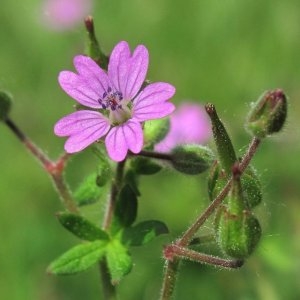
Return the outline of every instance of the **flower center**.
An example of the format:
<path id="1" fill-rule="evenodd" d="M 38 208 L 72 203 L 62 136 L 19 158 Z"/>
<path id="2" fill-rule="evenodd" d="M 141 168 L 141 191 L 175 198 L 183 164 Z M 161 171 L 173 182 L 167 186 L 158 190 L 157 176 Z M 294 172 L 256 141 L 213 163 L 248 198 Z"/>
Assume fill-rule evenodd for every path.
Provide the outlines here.
<path id="1" fill-rule="evenodd" d="M 111 87 L 108 87 L 107 91 L 104 92 L 102 98 L 103 99 L 98 99 L 99 104 L 101 105 L 103 109 L 108 109 L 112 111 L 115 111 L 117 108 L 120 109 L 122 108 L 122 104 L 119 103 L 123 100 L 123 96 L 121 92 L 115 91 L 113 92 Z"/>
<path id="2" fill-rule="evenodd" d="M 109 111 L 109 115 L 110 123 L 113 125 L 118 125 L 123 123 L 128 120 L 131 116 L 131 112 L 128 106 L 130 102 L 123 99 L 123 96 L 121 92 L 117 91 L 113 91 L 111 87 L 108 87 L 107 91 L 104 92 L 102 98 L 98 99 L 99 104 L 103 107 L 102 108 Z"/>

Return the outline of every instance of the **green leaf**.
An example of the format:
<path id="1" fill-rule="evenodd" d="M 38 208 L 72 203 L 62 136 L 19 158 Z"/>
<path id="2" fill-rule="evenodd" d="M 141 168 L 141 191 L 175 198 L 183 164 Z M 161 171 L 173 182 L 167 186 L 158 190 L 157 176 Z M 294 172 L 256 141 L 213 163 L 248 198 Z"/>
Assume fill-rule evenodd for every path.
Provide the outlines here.
<path id="1" fill-rule="evenodd" d="M 133 158 L 131 164 L 134 169 L 136 173 L 143 175 L 150 175 L 155 174 L 161 170 L 162 168 L 162 167 L 152 160 L 148 158 L 142 157 L 138 157 L 134 159 Z"/>
<path id="2" fill-rule="evenodd" d="M 98 163 L 97 173 L 96 184 L 100 187 L 104 186 L 111 178 L 112 176 L 111 164 L 108 158 L 107 154 L 100 145 L 96 144 L 94 144 L 92 148 L 92 149 L 94 153 L 97 157 Z"/>
<path id="3" fill-rule="evenodd" d="M 81 216 L 75 214 L 64 212 L 62 213 L 58 213 L 57 216 L 60 223 L 68 230 L 81 239 L 90 241 L 99 240 L 107 240 L 110 238 L 109 237 L 106 232 L 99 228 L 89 221 Z"/>
<path id="4" fill-rule="evenodd" d="M 119 283 L 121 279 L 131 271 L 132 267 L 132 260 L 130 254 L 125 246 L 121 244 L 119 240 L 113 240 L 112 242 L 107 245 L 107 252 L 106 257 L 109 271 L 111 275 L 111 282 L 115 285 Z"/>
<path id="5" fill-rule="evenodd" d="M 128 183 L 132 189 L 136 195 L 136 196 L 140 196 L 141 195 L 139 190 L 138 187 L 138 175 L 131 169 L 129 169 L 126 173 L 124 177 L 124 181 L 127 185 Z"/>
<path id="6" fill-rule="evenodd" d="M 124 243 L 128 244 L 131 246 L 140 246 L 145 244 L 149 242 L 155 238 L 156 236 L 169 233 L 169 231 L 167 227 L 163 222 L 154 220 L 150 220 L 139 223 L 135 226 L 127 228 L 124 230 L 122 238 Z"/>
<path id="7" fill-rule="evenodd" d="M 121 190 L 117 201 L 116 208 L 114 213 L 114 217 L 112 227 L 113 231 L 115 232 L 119 229 L 120 229 L 124 227 L 129 227 L 135 221 L 137 214 L 137 197 L 136 195 L 130 186 L 130 185 L 126 184 Z"/>
<path id="8" fill-rule="evenodd" d="M 84 271 L 99 261 L 104 255 L 106 250 L 107 242 L 99 241 L 93 241 L 95 242 L 90 242 L 78 245 L 72 248 L 59 257 L 54 261 L 50 265 L 47 270 L 48 273 L 58 275 L 69 275 L 78 273 Z"/>
<path id="9" fill-rule="evenodd" d="M 78 205 L 78 206 L 82 206 L 90 204 L 92 204 L 98 201 L 103 194 L 104 189 L 99 188 L 97 184 L 97 178 L 98 174 L 94 173 L 85 178 L 85 179 L 77 189 L 74 194 L 74 197 Z"/>

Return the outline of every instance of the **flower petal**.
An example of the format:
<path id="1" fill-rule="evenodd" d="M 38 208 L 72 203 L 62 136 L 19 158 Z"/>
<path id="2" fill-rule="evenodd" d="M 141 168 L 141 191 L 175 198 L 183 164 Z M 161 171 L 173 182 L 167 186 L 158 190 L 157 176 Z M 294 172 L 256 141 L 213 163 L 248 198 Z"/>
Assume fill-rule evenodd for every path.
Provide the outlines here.
<path id="1" fill-rule="evenodd" d="M 169 115 L 175 110 L 175 105 L 172 103 L 166 102 L 162 104 L 159 104 L 149 107 L 148 108 L 138 112 L 133 118 L 134 119 L 140 122 L 157 119 L 163 118 Z"/>
<path id="2" fill-rule="evenodd" d="M 127 75 L 125 91 L 120 90 L 123 92 L 124 99 L 133 99 L 140 89 L 146 77 L 149 61 L 149 55 L 148 51 L 146 47 L 142 45 L 139 45 L 135 50 L 131 59 L 130 60 L 130 64 Z"/>
<path id="3" fill-rule="evenodd" d="M 74 65 L 77 71 L 80 75 L 85 81 L 90 88 L 94 90 L 96 94 L 102 96 L 107 90 L 110 84 L 109 85 L 109 80 L 107 75 L 98 65 L 93 59 L 87 56 L 79 55 L 74 57 Z"/>
<path id="4" fill-rule="evenodd" d="M 58 121 L 55 126 L 54 129 L 55 134 L 59 136 L 70 136 L 65 144 L 65 149 L 68 153 L 72 153 L 77 152 L 82 150 L 103 136 L 107 133 L 110 127 L 109 121 L 98 112 L 82 110 L 83 111 L 78 111 L 66 116 Z"/>
<path id="5" fill-rule="evenodd" d="M 128 150 L 130 150 L 134 153 L 138 153 L 141 151 L 143 144 L 143 134 L 142 129 L 140 123 L 134 120 L 130 119 L 125 123 L 119 126 L 112 128 L 106 137 L 105 142 L 108 153 L 111 158 L 116 161 L 120 161 L 124 160 L 127 154 Z"/>
<path id="6" fill-rule="evenodd" d="M 71 97 L 81 104 L 88 107 L 95 108 L 102 108 L 98 101 L 100 97 L 100 93 L 89 86 L 85 79 L 78 75 L 70 71 L 62 71 L 59 75 L 58 80 L 60 85 L 65 92 Z"/>
<path id="7" fill-rule="evenodd" d="M 128 60 L 130 57 L 130 49 L 128 43 L 124 41 L 120 41 L 114 48 L 110 56 L 108 67 L 108 76 L 117 91 L 124 91 L 124 89 L 126 82 L 126 77 L 128 70 Z"/>
<path id="8" fill-rule="evenodd" d="M 55 124 L 54 129 L 54 133 L 59 136 L 69 136 L 83 131 L 90 127 L 95 125 L 95 126 L 104 121 L 108 123 L 110 121 L 103 116 L 98 112 L 89 110 L 81 110 L 72 113 L 62 118 Z"/>
<path id="9" fill-rule="evenodd" d="M 149 85 L 138 95 L 134 101 L 133 110 L 133 118 L 141 122 L 143 121 L 165 117 L 174 111 L 175 107 L 172 103 L 166 101 L 173 96 L 175 92 L 175 88 L 171 85 L 167 83 L 159 82 L 155 83 Z"/>

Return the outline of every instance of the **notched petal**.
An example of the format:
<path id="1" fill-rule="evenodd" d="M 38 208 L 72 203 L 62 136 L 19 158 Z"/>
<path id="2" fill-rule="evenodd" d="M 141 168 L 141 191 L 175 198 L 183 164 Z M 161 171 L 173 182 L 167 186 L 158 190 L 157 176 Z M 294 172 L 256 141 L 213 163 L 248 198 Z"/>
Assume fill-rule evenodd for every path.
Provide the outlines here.
<path id="1" fill-rule="evenodd" d="M 92 126 L 96 126 L 100 123 L 105 123 L 109 124 L 109 121 L 102 115 L 99 112 L 86 110 L 81 110 L 72 113 L 62 118 L 55 124 L 54 129 L 54 133 L 59 136 L 69 136 L 79 132 L 81 132 Z"/>
<path id="2" fill-rule="evenodd" d="M 55 134 L 59 136 L 69 136 L 69 137 L 65 144 L 65 149 L 68 153 L 72 153 L 77 152 L 82 150 L 94 142 L 99 139 L 107 133 L 110 127 L 109 121 L 104 117 L 100 113 L 91 111 L 78 111 L 64 117 L 57 122 L 54 128 Z"/>
<path id="3" fill-rule="evenodd" d="M 174 111 L 175 107 L 173 104 L 167 101 L 175 94 L 175 88 L 171 85 L 167 83 L 160 82 L 151 84 L 144 89 L 137 97 L 134 102 L 133 113 L 133 117 L 138 120 L 143 121 L 164 117 L 168 115 Z"/>
<path id="4" fill-rule="evenodd" d="M 101 96 L 108 89 L 109 85 L 109 80 L 107 75 L 105 71 L 101 69 L 95 61 L 91 58 L 87 56 L 79 55 L 74 57 L 74 65 L 81 78 L 83 79 L 90 88 L 94 90 L 97 95 Z"/>
<path id="5" fill-rule="evenodd" d="M 108 76 L 110 80 L 118 91 L 124 92 L 123 86 L 124 86 L 126 76 L 128 69 L 128 60 L 130 57 L 130 49 L 128 43 L 124 41 L 122 41 L 116 45 L 113 50 L 110 56 L 108 67 Z"/>
<path id="6" fill-rule="evenodd" d="M 128 99 L 133 99 L 140 89 L 142 85 L 145 80 L 148 68 L 149 60 L 149 55 L 148 51 L 146 47 L 142 45 L 139 45 L 135 50 L 132 57 L 129 61 L 130 61 L 130 63 L 126 80 L 126 85 L 124 93 L 124 97 Z"/>
<path id="7" fill-rule="evenodd" d="M 98 101 L 100 94 L 87 84 L 86 80 L 80 76 L 70 71 L 62 71 L 59 75 L 58 80 L 60 85 L 65 92 L 71 97 L 81 104 L 88 107 L 95 108 L 99 108 L 101 107 Z"/>
<path id="8" fill-rule="evenodd" d="M 137 153 L 141 151 L 143 144 L 143 134 L 141 126 L 138 121 L 132 120 L 128 120 L 127 122 L 119 126 L 112 128 L 106 137 L 105 142 L 108 153 L 111 158 L 116 161 L 120 161 L 124 160 L 127 154 L 128 150 L 130 150 L 134 153 Z"/>

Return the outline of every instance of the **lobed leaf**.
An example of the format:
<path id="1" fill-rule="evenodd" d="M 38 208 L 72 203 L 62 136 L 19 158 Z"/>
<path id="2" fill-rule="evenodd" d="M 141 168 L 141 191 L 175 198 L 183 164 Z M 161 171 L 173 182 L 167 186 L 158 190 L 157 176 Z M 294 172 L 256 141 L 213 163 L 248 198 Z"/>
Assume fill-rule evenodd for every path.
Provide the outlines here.
<path id="1" fill-rule="evenodd" d="M 149 242 L 155 238 L 155 237 L 160 235 L 169 233 L 169 231 L 167 227 L 163 222 L 154 220 L 150 220 L 139 223 L 132 227 L 127 228 L 124 230 L 122 238 L 123 242 L 131 246 L 140 246 L 145 244 Z"/>
<path id="2" fill-rule="evenodd" d="M 47 270 L 48 273 L 58 275 L 69 275 L 78 273 L 84 271 L 99 261 L 104 255 L 106 250 L 107 242 L 96 240 L 98 241 L 90 242 L 78 245 L 72 248 L 68 251 L 63 254 L 50 264 Z"/>
<path id="3" fill-rule="evenodd" d="M 106 232 L 99 228 L 88 220 L 81 216 L 74 214 L 66 212 L 62 212 L 64 213 L 58 213 L 57 216 L 60 223 L 68 230 L 81 239 L 90 241 L 101 240 L 108 240 L 109 238 L 108 234 Z"/>
<path id="4" fill-rule="evenodd" d="M 113 231 L 115 232 L 124 227 L 128 227 L 133 224 L 136 218 L 137 214 L 137 197 L 135 193 L 130 186 L 131 185 L 126 184 L 121 190 L 119 194 L 114 215 L 112 226 Z"/>
<path id="5" fill-rule="evenodd" d="M 111 275 L 111 282 L 115 285 L 119 283 L 121 279 L 131 271 L 132 267 L 132 260 L 127 248 L 118 240 L 113 241 L 107 245 L 107 252 L 106 257 L 109 271 Z"/>
<path id="6" fill-rule="evenodd" d="M 162 168 L 162 167 L 152 160 L 148 158 L 142 157 L 138 157 L 133 160 L 132 161 L 132 165 L 134 169 L 137 174 L 146 175 L 152 175 L 158 173 Z"/>
<path id="7" fill-rule="evenodd" d="M 94 173 L 84 178 L 86 179 L 82 182 L 74 193 L 74 197 L 78 206 L 82 206 L 90 204 L 92 204 L 98 201 L 103 194 L 104 190 L 97 185 L 98 175 L 99 174 Z"/>
<path id="8" fill-rule="evenodd" d="M 141 195 L 139 190 L 138 187 L 138 175 L 131 169 L 129 169 L 125 174 L 124 178 L 124 182 L 127 184 L 129 184 L 132 189 L 136 195 L 136 196 L 140 196 Z"/>

